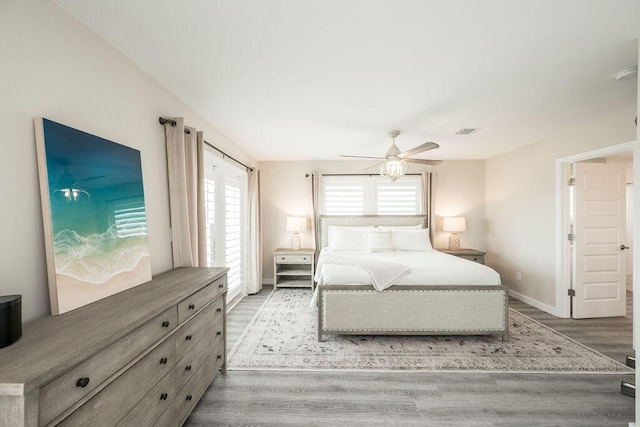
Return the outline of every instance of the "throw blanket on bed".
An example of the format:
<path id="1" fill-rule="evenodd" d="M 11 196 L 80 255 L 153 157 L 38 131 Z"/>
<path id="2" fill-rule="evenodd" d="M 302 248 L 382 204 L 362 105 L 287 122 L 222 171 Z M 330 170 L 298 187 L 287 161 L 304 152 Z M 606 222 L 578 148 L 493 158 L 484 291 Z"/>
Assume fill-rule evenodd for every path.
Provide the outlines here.
<path id="1" fill-rule="evenodd" d="M 321 258 L 322 262 L 318 267 L 319 270 L 323 264 L 329 264 L 344 265 L 359 268 L 367 272 L 369 275 L 373 286 L 376 290 L 381 291 L 391 286 L 399 281 L 403 277 L 411 272 L 410 268 L 401 264 L 376 261 L 354 258 L 348 258 L 330 255 L 326 255 Z"/>

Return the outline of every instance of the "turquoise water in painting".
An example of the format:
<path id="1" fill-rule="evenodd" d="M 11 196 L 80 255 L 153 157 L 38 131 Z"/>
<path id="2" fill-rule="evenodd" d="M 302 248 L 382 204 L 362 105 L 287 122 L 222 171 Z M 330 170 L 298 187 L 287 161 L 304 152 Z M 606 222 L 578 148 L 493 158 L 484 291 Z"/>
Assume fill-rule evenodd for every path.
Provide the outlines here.
<path id="1" fill-rule="evenodd" d="M 55 264 L 56 274 L 67 276 L 88 284 L 97 285 L 105 282 L 120 273 L 133 271 L 143 257 L 149 257 L 147 239 L 146 216 L 142 178 L 141 159 L 139 151 L 43 118 Z"/>

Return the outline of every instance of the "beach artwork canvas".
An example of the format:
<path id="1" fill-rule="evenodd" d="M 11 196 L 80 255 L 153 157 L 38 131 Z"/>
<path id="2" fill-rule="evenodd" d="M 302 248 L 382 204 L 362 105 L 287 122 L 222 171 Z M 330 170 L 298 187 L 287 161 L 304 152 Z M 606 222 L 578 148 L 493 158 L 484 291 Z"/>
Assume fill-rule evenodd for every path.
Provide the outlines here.
<path id="1" fill-rule="evenodd" d="M 140 151 L 43 118 L 36 118 L 35 123 L 36 144 L 42 205 L 51 312 L 55 315 L 64 313 L 151 280 L 151 271 L 147 237 L 147 226 L 143 186 Z"/>

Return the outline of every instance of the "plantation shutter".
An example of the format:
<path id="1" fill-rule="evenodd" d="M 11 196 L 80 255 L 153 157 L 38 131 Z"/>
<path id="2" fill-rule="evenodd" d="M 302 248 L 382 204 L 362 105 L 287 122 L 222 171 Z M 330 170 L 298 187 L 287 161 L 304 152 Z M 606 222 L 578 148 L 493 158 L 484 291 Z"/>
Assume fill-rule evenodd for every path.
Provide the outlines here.
<path id="1" fill-rule="evenodd" d="M 228 267 L 227 280 L 228 287 L 227 300 L 231 301 L 243 293 L 243 284 L 246 279 L 246 270 L 247 266 L 246 257 L 245 239 L 246 225 L 248 224 L 246 207 L 247 189 L 246 171 L 231 166 L 214 154 L 205 149 L 205 216 L 207 247 L 207 266 L 221 266 Z"/>
<path id="2" fill-rule="evenodd" d="M 230 269 L 227 275 L 228 289 L 228 299 L 232 300 L 240 291 L 243 278 L 243 266 L 244 262 L 242 242 L 241 215 L 241 196 L 242 190 L 240 180 L 226 176 L 225 179 L 225 264 Z"/>

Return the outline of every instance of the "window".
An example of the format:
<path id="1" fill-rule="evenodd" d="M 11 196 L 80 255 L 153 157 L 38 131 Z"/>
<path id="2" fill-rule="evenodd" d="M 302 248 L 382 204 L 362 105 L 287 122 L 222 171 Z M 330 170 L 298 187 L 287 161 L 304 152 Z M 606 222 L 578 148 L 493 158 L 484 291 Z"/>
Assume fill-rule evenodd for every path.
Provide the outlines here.
<path id="1" fill-rule="evenodd" d="M 227 275 L 228 289 L 227 300 L 231 301 L 241 295 L 242 285 L 247 276 L 245 237 L 247 218 L 246 200 L 247 196 L 247 173 L 242 169 L 236 168 L 209 151 L 205 150 L 205 213 L 207 252 L 207 266 L 224 266 L 230 269 Z"/>
<path id="2" fill-rule="evenodd" d="M 404 176 L 393 182 L 386 177 L 374 176 L 328 176 L 323 178 L 323 213 L 329 215 L 411 215 L 420 214 L 422 209 L 422 180 L 420 176 Z"/>

